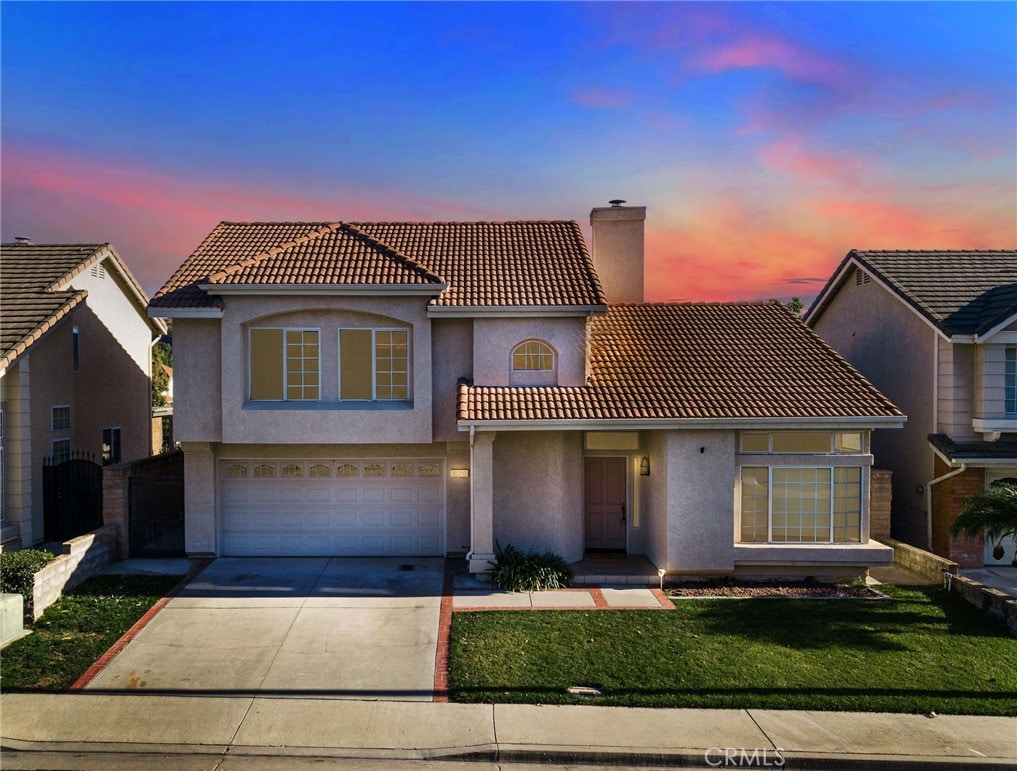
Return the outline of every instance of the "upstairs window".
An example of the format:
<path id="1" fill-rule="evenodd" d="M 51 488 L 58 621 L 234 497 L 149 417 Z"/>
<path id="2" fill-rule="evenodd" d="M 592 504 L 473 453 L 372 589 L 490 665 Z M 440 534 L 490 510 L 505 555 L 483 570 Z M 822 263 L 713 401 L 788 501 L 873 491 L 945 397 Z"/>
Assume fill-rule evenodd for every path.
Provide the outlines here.
<path id="1" fill-rule="evenodd" d="M 1005 412 L 1008 417 L 1017 417 L 1017 347 L 1007 347 L 1005 353 L 1005 371 L 1004 388 Z"/>
<path id="2" fill-rule="evenodd" d="M 512 352 L 511 381 L 512 385 L 550 385 L 556 383 L 555 370 L 555 354 L 553 350 L 547 343 L 537 340 L 527 340 L 516 346 Z"/>
<path id="3" fill-rule="evenodd" d="M 389 401 L 409 399 L 409 332 L 404 329 L 339 329 L 339 400 Z"/>
<path id="4" fill-rule="evenodd" d="M 71 427 L 71 407 L 68 405 L 60 405 L 51 407 L 51 430 L 54 432 L 60 432 L 69 431 Z"/>
<path id="5" fill-rule="evenodd" d="M 318 400 L 320 396 L 319 367 L 319 333 L 315 329 L 253 328 L 250 332 L 250 399 L 255 400 L 282 401 L 287 400 Z"/>
<path id="6" fill-rule="evenodd" d="M 552 371 L 554 362 L 553 350 L 546 344 L 539 341 L 531 340 L 518 345 L 513 352 L 513 371 Z"/>

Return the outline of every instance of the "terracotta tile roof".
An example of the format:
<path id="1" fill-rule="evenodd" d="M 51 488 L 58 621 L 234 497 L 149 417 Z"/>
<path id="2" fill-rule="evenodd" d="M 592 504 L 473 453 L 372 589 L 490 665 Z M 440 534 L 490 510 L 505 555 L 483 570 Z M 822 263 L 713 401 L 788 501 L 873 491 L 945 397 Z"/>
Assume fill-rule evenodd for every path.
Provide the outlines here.
<path id="1" fill-rule="evenodd" d="M 810 324 L 820 315 L 826 302 L 835 292 L 828 291 L 845 265 L 853 259 L 875 276 L 947 335 L 983 333 L 1017 314 L 1017 250 L 885 251 L 853 250 L 849 253 L 808 314 Z"/>
<path id="2" fill-rule="evenodd" d="M 307 284 L 448 284 L 448 288 L 431 303 L 440 306 L 582 306 L 603 305 L 605 300 L 577 223 L 560 221 L 532 222 L 271 223 L 220 223 L 156 295 L 152 307 L 213 307 L 222 302 L 199 287 L 206 283 Z"/>
<path id="3" fill-rule="evenodd" d="M 590 318 L 591 374 L 585 387 L 489 387 L 460 383 L 458 419 L 470 421 L 499 420 L 726 419 L 895 417 L 903 414 L 826 343 L 778 303 L 695 303 L 687 304 L 612 304 L 607 314 Z"/>
<path id="4" fill-rule="evenodd" d="M 99 262 L 114 265 L 125 285 L 125 289 L 142 310 L 149 298 L 110 244 L 53 244 L 7 243 L 0 245 L 0 367 L 7 366 L 62 318 L 87 297 L 87 292 L 69 288 L 74 278 Z M 153 329 L 166 332 L 162 320 L 154 319 L 149 321 Z"/>
<path id="5" fill-rule="evenodd" d="M 221 284 L 443 284 L 441 278 L 350 224 L 341 223 L 326 226 L 302 238 L 231 266 L 209 277 L 208 283 Z"/>
<path id="6" fill-rule="evenodd" d="M 68 278 L 93 262 L 108 245 L 104 244 L 87 244 L 55 245 L 7 243 L 0 245 L 0 366 L 7 366 L 87 296 L 86 292 L 70 290 L 59 291 L 52 287 L 65 283 Z"/>

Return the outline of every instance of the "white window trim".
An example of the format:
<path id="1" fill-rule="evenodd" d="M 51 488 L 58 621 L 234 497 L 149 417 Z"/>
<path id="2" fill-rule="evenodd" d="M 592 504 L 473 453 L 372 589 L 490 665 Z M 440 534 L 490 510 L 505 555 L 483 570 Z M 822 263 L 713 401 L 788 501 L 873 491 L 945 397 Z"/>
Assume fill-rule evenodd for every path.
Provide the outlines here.
<path id="1" fill-rule="evenodd" d="M 411 347 L 412 343 L 412 335 L 410 329 L 405 327 L 339 327 L 336 333 L 337 349 L 338 353 L 336 365 L 338 384 L 337 400 L 341 402 L 357 402 L 361 403 L 384 402 L 408 402 L 412 400 L 413 388 Z M 345 330 L 371 330 L 371 363 L 372 395 L 371 399 L 362 399 L 342 398 L 342 377 L 341 370 L 342 354 L 341 333 Z M 407 337 L 407 353 L 406 357 L 407 375 L 407 395 L 406 399 L 386 398 L 377 398 L 377 349 L 376 332 L 405 332 Z"/>
<path id="2" fill-rule="evenodd" d="M 739 514 L 737 543 L 752 546 L 770 545 L 785 546 L 841 546 L 861 544 L 865 516 L 864 505 L 865 483 L 868 470 L 866 466 L 840 465 L 766 465 L 746 463 L 738 466 L 738 508 Z M 772 473 L 774 469 L 796 470 L 809 469 L 828 469 L 830 473 L 830 541 L 774 541 L 773 536 L 773 486 Z M 743 541 L 741 537 L 742 495 L 742 468 L 766 468 L 768 476 L 767 483 L 767 539 L 765 543 L 753 541 Z M 837 468 L 856 468 L 860 469 L 859 486 L 859 510 L 858 541 L 833 541 L 834 520 L 835 476 Z"/>
<path id="3" fill-rule="evenodd" d="M 285 401 L 292 402 L 317 402 L 322 401 L 321 360 L 321 341 L 322 337 L 320 328 L 302 327 L 260 326 L 251 326 L 248 330 L 247 361 L 248 365 L 247 396 L 247 401 L 260 403 Z M 318 397 L 314 399 L 293 399 L 287 398 L 287 376 L 286 331 L 316 332 L 318 336 Z M 255 399 L 251 398 L 253 378 L 253 370 L 251 335 L 255 329 L 262 330 L 280 329 L 283 333 L 282 380 L 282 399 Z"/>
<path id="4" fill-rule="evenodd" d="M 72 451 L 71 440 L 69 437 L 60 437 L 62 438 L 50 439 L 50 456 L 51 460 L 55 460 L 57 453 L 54 446 L 58 443 L 66 442 L 68 446 L 67 453 L 69 458 Z"/>
<path id="5" fill-rule="evenodd" d="M 52 405 L 50 412 L 51 433 L 58 433 L 71 432 L 73 425 L 73 412 L 70 404 L 59 404 L 57 405 Z M 68 426 L 65 428 L 58 428 L 54 427 L 55 421 L 55 411 L 58 409 L 66 409 L 68 410 Z"/>

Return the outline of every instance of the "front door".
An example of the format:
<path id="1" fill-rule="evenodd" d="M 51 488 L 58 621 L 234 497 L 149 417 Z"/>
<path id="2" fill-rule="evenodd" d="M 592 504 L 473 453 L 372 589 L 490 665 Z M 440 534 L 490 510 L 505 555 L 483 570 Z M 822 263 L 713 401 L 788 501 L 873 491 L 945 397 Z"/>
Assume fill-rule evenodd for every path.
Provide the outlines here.
<path id="1" fill-rule="evenodd" d="M 585 545 L 587 550 L 624 550 L 626 546 L 626 459 L 619 457 L 586 457 L 585 462 Z"/>

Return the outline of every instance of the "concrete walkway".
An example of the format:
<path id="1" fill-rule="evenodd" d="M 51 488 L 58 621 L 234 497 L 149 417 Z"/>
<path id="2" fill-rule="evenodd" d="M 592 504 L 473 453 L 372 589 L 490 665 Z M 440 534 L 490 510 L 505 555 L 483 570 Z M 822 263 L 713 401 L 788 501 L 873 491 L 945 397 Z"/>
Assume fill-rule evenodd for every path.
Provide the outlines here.
<path id="1" fill-rule="evenodd" d="M 218 558 L 167 604 L 85 688 L 90 691 L 154 691 L 165 693 L 220 695 L 290 695 L 366 699 L 432 699 L 443 574 L 443 559 L 299 558 Z"/>
<path id="2" fill-rule="evenodd" d="M 706 767 L 729 752 L 757 754 L 756 767 L 765 756 L 773 767 L 781 756 L 787 768 L 891 767 L 954 768 L 963 764 L 1004 765 L 1017 763 L 1017 718 L 754 710 L 649 709 L 575 706 L 482 705 L 294 698 L 84 694 L 7 694 L 0 697 L 0 745 L 6 750 L 68 753 L 158 753 L 164 756 L 208 758 L 205 768 L 212 768 L 224 757 L 260 756 L 408 760 L 432 759 L 494 761 L 529 761 Z M 4 753 L 4 768 L 32 767 L 31 755 Z"/>

